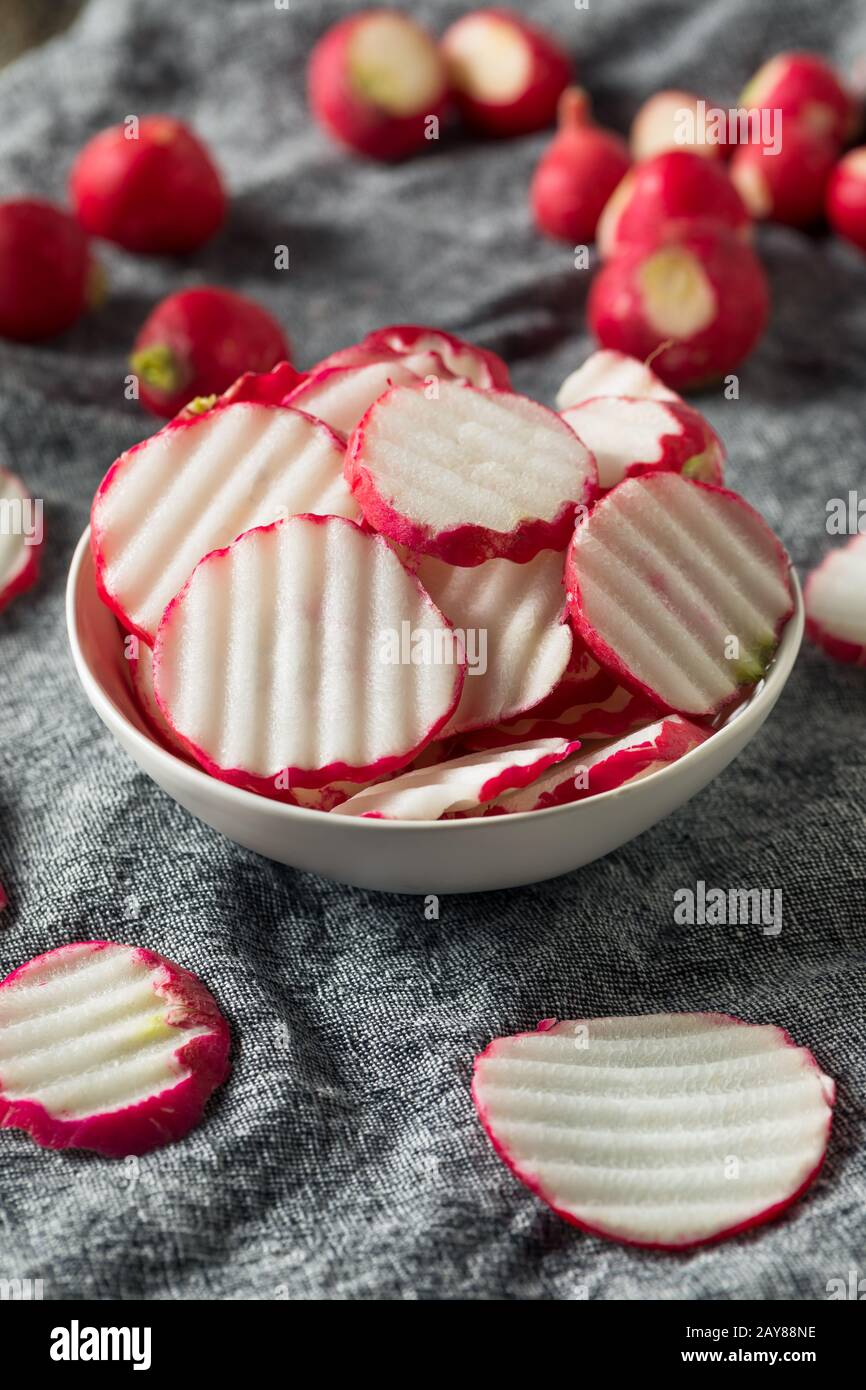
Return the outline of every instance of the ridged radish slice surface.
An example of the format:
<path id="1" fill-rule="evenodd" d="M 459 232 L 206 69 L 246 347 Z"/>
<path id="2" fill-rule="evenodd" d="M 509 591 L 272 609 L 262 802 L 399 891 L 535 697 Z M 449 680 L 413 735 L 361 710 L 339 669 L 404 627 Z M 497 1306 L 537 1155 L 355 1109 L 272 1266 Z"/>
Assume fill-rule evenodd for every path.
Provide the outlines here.
<path id="1" fill-rule="evenodd" d="M 610 489 L 626 477 L 653 471 L 673 471 L 698 480 L 718 484 L 723 482 L 724 451 L 719 439 L 699 413 L 682 403 L 622 397 L 596 397 L 564 411 L 562 416 L 596 458 L 600 488 Z"/>
<path id="2" fill-rule="evenodd" d="M 843 547 L 830 553 L 810 575 L 805 589 L 805 602 L 807 630 L 811 638 L 836 660 L 866 667 L 866 535 L 857 535 Z"/>
<path id="3" fill-rule="evenodd" d="M 106 942 L 86 942 L 64 946 L 29 961 L 0 982 L 0 1128 L 23 1128 L 42 1146 L 53 1148 L 89 1148 L 110 1156 L 140 1154 L 183 1136 L 199 1121 L 207 1099 L 229 1073 L 230 1029 L 210 993 L 196 976 L 149 950 Z"/>
<path id="4" fill-rule="evenodd" d="M 287 398 L 287 404 L 325 421 L 334 429 L 344 434 L 351 432 L 377 398 L 394 385 L 416 384 L 429 374 L 439 379 L 447 375 L 441 362 L 436 357 L 416 366 L 393 355 L 384 360 L 357 365 L 329 367 L 310 374 Z"/>
<path id="5" fill-rule="evenodd" d="M 503 794 L 489 807 L 490 813 L 514 813 L 537 810 L 567 804 L 609 791 L 654 772 L 666 764 L 676 761 L 709 737 L 708 732 L 675 714 L 620 737 L 582 745 L 580 753 L 553 767 L 529 787 Z"/>
<path id="6" fill-rule="evenodd" d="M 329 366 L 356 366 L 393 355 L 404 358 L 418 377 L 426 377 L 439 361 L 450 375 L 483 389 L 498 388 L 510 390 L 510 380 L 507 365 L 497 354 L 477 346 L 455 335 L 423 325 L 391 325 L 372 331 L 359 343 L 337 351 L 324 360 L 313 372 Z"/>
<path id="7" fill-rule="evenodd" d="M 525 563 L 542 549 L 563 549 L 571 532 L 577 507 L 592 500 L 598 484 L 593 457 L 566 424 L 550 410 L 520 395 L 443 382 L 434 397 L 420 387 L 396 386 L 376 401 L 350 438 L 345 461 L 346 476 L 369 524 L 396 542 L 454 564 L 474 566 L 497 556 Z"/>
<path id="8" fill-rule="evenodd" d="M 126 626 L 151 644 L 164 609 L 206 554 L 233 541 L 243 531 L 298 513 L 332 514 L 357 519 L 361 514 L 342 477 L 343 444 L 325 424 L 293 409 L 252 403 L 230 403 L 195 417 L 178 419 L 125 454 L 111 468 L 99 488 L 92 509 L 92 545 L 101 595 Z"/>
<path id="9" fill-rule="evenodd" d="M 32 500 L 21 479 L 5 469 L 0 468 L 0 612 L 17 595 L 24 592 L 34 584 L 38 578 L 41 541 L 34 533 L 31 538 L 35 543 L 29 543 L 27 532 L 32 531 L 36 520 Z"/>
<path id="10" fill-rule="evenodd" d="M 537 1032 L 496 1039 L 475 1061 L 472 1095 L 483 1125 L 496 1150 L 514 1174 L 567 1221 L 589 1232 L 630 1244 L 673 1250 L 720 1239 L 772 1219 L 804 1192 L 821 1166 L 831 1127 L 836 1088 L 807 1049 L 798 1047 L 780 1027 L 749 1024 L 721 1013 L 686 1013 L 543 1022 Z"/>
<path id="11" fill-rule="evenodd" d="M 561 739 L 550 739 L 466 756 L 406 773 L 381 786 L 365 790 L 337 807 L 333 814 L 394 820 L 435 821 L 447 815 L 469 811 L 489 802 L 508 789 L 527 786 L 552 765 L 565 759 L 580 746 L 577 742 Z"/>
<path id="12" fill-rule="evenodd" d="M 201 764 L 220 779 L 290 802 L 294 787 L 321 787 L 341 781 L 365 782 L 407 764 L 447 721 L 461 696 L 465 669 L 462 645 L 429 596 L 382 539 L 341 518 L 299 517 L 245 533 L 231 546 L 205 558 L 163 616 L 154 650 L 154 684 L 158 703 L 175 734 Z"/>
<path id="13" fill-rule="evenodd" d="M 623 737 L 631 732 L 645 727 L 657 718 L 658 710 L 644 695 L 632 692 L 619 685 L 610 677 L 604 676 L 599 683 L 598 693 L 591 696 L 587 690 L 582 698 L 577 694 L 569 701 L 549 710 L 545 707 L 553 703 L 553 695 L 540 706 L 519 717 L 491 727 L 472 731 L 461 739 L 462 747 L 473 750 L 497 747 L 518 741 L 552 737 L 604 740 Z"/>
<path id="14" fill-rule="evenodd" d="M 153 653 L 151 648 L 139 639 L 136 657 L 129 660 L 129 665 L 132 688 L 139 706 L 147 722 L 162 741 L 174 752 L 186 757 L 186 749 L 177 738 L 170 727 L 157 703 L 153 683 Z"/>
<path id="15" fill-rule="evenodd" d="M 491 725 L 533 707 L 553 690 L 567 668 L 574 640 L 564 616 L 563 553 L 544 551 L 523 566 L 505 559 L 494 559 L 472 569 L 453 566 L 429 557 L 422 557 L 416 572 L 436 604 L 463 635 L 467 658 L 467 674 L 460 703 L 442 736 Z"/>
<path id="16" fill-rule="evenodd" d="M 641 690 L 663 710 L 699 715 L 711 715 L 764 675 L 777 647 L 781 628 L 793 610 L 788 558 L 783 547 L 757 512 L 736 494 L 670 473 L 656 473 L 626 480 L 601 499 L 575 531 L 566 562 L 566 584 L 570 614 L 578 635 L 600 662 L 630 688 Z"/>
<path id="17" fill-rule="evenodd" d="M 679 402 L 682 398 L 670 388 L 641 360 L 615 350 L 601 349 L 593 354 L 563 382 L 556 396 L 557 409 L 562 412 L 587 400 L 601 396 L 613 396 Z"/>

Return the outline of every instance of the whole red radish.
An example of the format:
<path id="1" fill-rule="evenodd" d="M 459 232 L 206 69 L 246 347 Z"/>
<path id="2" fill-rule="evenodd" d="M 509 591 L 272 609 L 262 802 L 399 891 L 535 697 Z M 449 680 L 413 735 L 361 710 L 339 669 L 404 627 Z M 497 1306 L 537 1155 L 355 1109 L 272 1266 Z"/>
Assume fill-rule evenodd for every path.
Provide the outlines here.
<path id="1" fill-rule="evenodd" d="M 792 226 L 803 227 L 811 225 L 823 214 L 826 186 L 838 155 L 838 145 L 832 137 L 812 131 L 809 126 L 783 122 L 783 133 L 777 152 L 757 144 L 740 145 L 734 153 L 730 168 L 732 180 L 751 216 L 759 220 L 767 219 Z"/>
<path id="2" fill-rule="evenodd" d="M 149 315 L 136 339 L 129 364 L 139 380 L 141 403 L 155 414 L 167 417 L 177 414 L 192 398 L 222 393 L 245 372 L 267 372 L 278 362 L 289 357 L 289 345 L 277 321 L 255 302 L 227 290 L 204 285 L 168 296 Z"/>
<path id="3" fill-rule="evenodd" d="M 831 174 L 826 190 L 826 213 L 828 221 L 836 233 L 862 250 L 866 252 L 866 145 L 851 151 L 840 160 Z"/>
<path id="4" fill-rule="evenodd" d="M 100 284 L 98 269 L 90 254 L 87 237 L 72 217 L 62 210 L 40 200 L 20 199 L 0 203 L 0 336 L 19 341 L 36 341 L 54 336 L 69 328 L 99 296 Z"/>
<path id="5" fill-rule="evenodd" d="M 723 128 L 714 109 L 703 99 L 682 90 L 665 90 L 655 94 L 642 105 L 632 123 L 629 140 L 632 158 L 636 161 L 646 160 L 671 150 L 688 149 L 704 158 L 714 160 L 724 159 L 727 153 L 727 122 Z"/>
<path id="6" fill-rule="evenodd" d="M 663 153 L 631 170 L 618 186 L 603 210 L 598 227 L 599 253 L 605 257 L 617 252 L 625 246 L 655 240 L 667 224 L 687 220 L 717 224 L 745 237 L 750 233 L 749 213 L 725 169 L 686 149 Z"/>
<path id="7" fill-rule="evenodd" d="M 580 88 L 567 88 L 559 101 L 559 130 L 538 165 L 531 186 L 530 197 L 535 219 L 540 229 L 553 237 L 577 244 L 594 241 L 599 217 L 610 196 L 628 171 L 630 160 L 625 143 L 620 137 L 592 124 L 588 96 Z"/>
<path id="8" fill-rule="evenodd" d="M 805 52 L 786 52 L 778 55 L 766 62 L 751 79 L 741 95 L 739 105 L 751 112 L 782 113 L 782 139 L 788 128 L 795 123 L 806 127 L 815 134 L 829 136 L 841 145 L 856 132 L 858 114 L 855 102 L 830 64 L 816 54 Z"/>
<path id="9" fill-rule="evenodd" d="M 309 105 L 320 123 L 342 144 L 369 157 L 387 161 L 401 159 L 422 148 L 434 129 L 429 118 L 442 119 L 448 106 L 448 82 L 444 62 L 435 42 L 420 25 L 406 15 L 391 10 L 375 9 L 351 16 L 330 28 L 314 47 L 308 68 Z"/>
<path id="10" fill-rule="evenodd" d="M 572 78 L 573 65 L 569 56 L 552 37 L 509 9 L 492 8 L 475 11 L 454 22 L 441 39 L 453 91 L 465 121 L 475 128 L 495 136 L 521 135 L 546 127 L 553 121 L 561 94 Z"/>
<path id="11" fill-rule="evenodd" d="M 114 242 L 133 252 L 170 254 L 191 251 L 206 242 L 222 224 L 226 210 L 226 199 L 220 176 L 204 144 L 184 123 L 166 115 L 143 116 L 136 125 L 131 123 L 106 129 L 92 138 L 78 156 L 70 174 L 70 196 L 79 222 L 89 233 Z"/>
<path id="12" fill-rule="evenodd" d="M 760 340 L 769 315 L 769 290 L 765 272 L 750 246 L 725 229 L 697 223 L 671 227 L 656 243 L 629 246 L 603 266 L 592 284 L 588 307 L 589 322 L 601 346 L 644 359 L 652 357 L 652 369 L 669 385 L 678 389 L 712 380 L 733 371 Z"/>

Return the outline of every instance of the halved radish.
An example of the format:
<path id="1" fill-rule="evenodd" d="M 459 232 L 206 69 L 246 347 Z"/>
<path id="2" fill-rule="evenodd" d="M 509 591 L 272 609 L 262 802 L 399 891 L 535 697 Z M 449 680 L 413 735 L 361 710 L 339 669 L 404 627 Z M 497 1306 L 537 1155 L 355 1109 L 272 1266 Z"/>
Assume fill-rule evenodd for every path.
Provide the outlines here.
<path id="1" fill-rule="evenodd" d="M 0 982 L 0 1128 L 24 1128 L 39 1145 L 54 1149 L 87 1148 L 112 1157 L 140 1154 L 184 1136 L 201 1118 L 207 1099 L 229 1074 L 230 1028 L 209 991 L 195 975 L 147 949 L 101 941 L 69 944 L 32 959 Z"/>
<path id="2" fill-rule="evenodd" d="M 32 587 L 38 578 L 41 546 L 41 512 L 36 512 L 36 506 L 20 478 L 4 468 L 0 467 L 0 612 L 17 595 Z"/>
<path id="3" fill-rule="evenodd" d="M 788 554 L 758 513 L 736 493 L 668 473 L 654 473 L 627 479 L 602 498 L 575 531 L 565 565 L 569 610 L 576 630 L 598 661 L 631 689 L 640 690 L 663 710 L 710 716 L 763 677 L 775 653 L 782 628 L 793 610 Z"/>
<path id="4" fill-rule="evenodd" d="M 565 759 L 580 746 L 577 742 L 561 739 L 549 739 L 466 756 L 406 773 L 381 786 L 364 790 L 337 807 L 333 814 L 394 820 L 435 820 L 476 809 L 510 789 L 526 786 L 540 776 L 547 768 Z"/>
<path id="5" fill-rule="evenodd" d="M 506 559 L 494 559 L 472 569 L 451 566 L 429 556 L 421 559 L 416 573 L 436 604 L 463 635 L 467 656 L 467 675 L 460 703 L 443 732 L 443 736 L 498 723 L 535 706 L 556 687 L 568 667 L 573 641 L 571 630 L 564 618 L 563 553 L 544 551 L 523 566 Z"/>
<path id="6" fill-rule="evenodd" d="M 557 408 L 561 413 L 595 397 L 627 397 L 680 403 L 682 398 L 659 378 L 648 365 L 639 359 L 614 350 L 600 349 L 594 353 L 562 382 L 556 397 Z"/>
<path id="7" fill-rule="evenodd" d="M 598 483 L 594 459 L 570 429 L 554 412 L 520 395 L 445 382 L 434 399 L 420 387 L 396 386 L 376 401 L 350 438 L 345 461 L 346 476 L 369 524 L 392 540 L 458 565 L 474 566 L 497 555 L 525 563 L 542 549 L 561 549 L 567 542 L 578 507 L 592 501 Z"/>
<path id="8" fill-rule="evenodd" d="M 776 1217 L 808 1188 L 821 1166 L 831 1130 L 835 1086 L 810 1053 L 779 1027 L 753 1024 L 719 1013 L 682 1013 L 565 1021 L 545 1020 L 536 1031 L 495 1039 L 475 1061 L 472 1095 L 482 1124 L 497 1152 L 514 1174 L 566 1221 L 588 1232 L 641 1247 L 676 1250 L 728 1237 Z"/>
<path id="9" fill-rule="evenodd" d="M 806 625 L 810 637 L 832 657 L 839 661 L 866 667 L 866 535 L 856 535 L 842 548 L 831 552 L 809 576 L 805 591 Z"/>
<path id="10" fill-rule="evenodd" d="M 395 324 L 372 331 L 359 343 L 334 352 L 312 369 L 313 373 L 334 366 L 362 366 L 394 356 L 405 359 L 419 377 L 425 378 L 437 361 L 450 375 L 483 389 L 498 388 L 508 390 L 511 386 L 508 369 L 505 363 L 497 354 L 450 333 L 423 325 Z"/>
<path id="11" fill-rule="evenodd" d="M 464 736 L 460 741 L 463 748 L 473 750 L 498 747 L 525 740 L 554 737 L 576 738 L 583 740 L 617 739 L 644 727 L 658 716 L 658 709 L 642 694 L 637 694 L 618 684 L 612 676 L 604 671 L 595 684 L 595 689 L 573 690 L 565 680 L 540 705 L 521 716 L 491 727 L 479 729 Z"/>
<path id="12" fill-rule="evenodd" d="M 342 474 L 343 444 L 326 425 L 296 410 L 253 403 L 229 403 L 197 417 L 178 419 L 121 456 L 106 474 L 93 503 L 91 541 L 100 596 L 129 629 L 151 644 L 163 610 L 205 554 L 229 543 L 244 531 L 303 511 L 359 518 L 359 508 L 349 493 Z"/>
<path id="13" fill-rule="evenodd" d="M 459 639 L 415 577 L 407 571 L 385 541 L 340 517 L 299 516 L 245 533 L 232 545 L 206 556 L 162 617 L 154 649 L 154 685 L 157 701 L 172 730 L 197 761 L 219 779 L 289 802 L 296 787 L 320 788 L 337 781 L 365 782 L 407 764 L 443 727 L 458 704 L 464 680 L 464 655 Z"/>
<path id="14" fill-rule="evenodd" d="M 600 488 L 610 489 L 626 477 L 657 471 L 671 471 L 706 482 L 721 484 L 723 480 L 724 449 L 719 438 L 701 414 L 683 402 L 600 396 L 565 410 L 562 416 L 596 458 Z"/>
<path id="15" fill-rule="evenodd" d="M 514 136 L 541 129 L 553 120 L 559 97 L 572 76 L 572 61 L 555 39 L 514 11 L 501 8 L 486 8 L 462 15 L 447 29 L 441 42 L 452 86 L 464 120 L 470 125 L 494 136 Z"/>
<path id="16" fill-rule="evenodd" d="M 547 772 L 528 788 L 501 795 L 487 810 L 487 814 L 512 813 L 537 810 L 567 804 L 615 789 L 681 758 L 709 737 L 708 732 L 677 715 L 671 715 L 649 726 L 645 726 L 624 736 L 582 746 L 581 751 Z"/>

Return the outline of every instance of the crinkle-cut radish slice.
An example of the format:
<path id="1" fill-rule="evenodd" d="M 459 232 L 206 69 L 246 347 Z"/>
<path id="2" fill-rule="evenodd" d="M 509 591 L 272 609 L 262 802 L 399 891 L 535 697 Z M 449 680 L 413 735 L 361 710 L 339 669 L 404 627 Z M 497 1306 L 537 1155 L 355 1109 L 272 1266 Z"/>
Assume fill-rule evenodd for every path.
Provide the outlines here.
<path id="1" fill-rule="evenodd" d="M 174 733 L 202 766 L 219 779 L 290 802 L 297 787 L 320 788 L 339 781 L 366 782 L 406 765 L 445 725 L 461 697 L 465 668 L 462 643 L 423 588 L 382 539 L 339 517 L 298 516 L 246 533 L 229 547 L 207 555 L 168 607 L 159 626 L 154 651 L 154 684 L 157 702 Z"/>
<path id="2" fill-rule="evenodd" d="M 571 628 L 564 618 L 563 553 L 544 551 L 523 566 L 506 559 L 492 559 L 473 569 L 456 567 L 430 557 L 422 557 L 416 573 L 436 604 L 463 635 L 467 658 L 467 675 L 460 703 L 444 732 L 445 736 L 498 723 L 535 706 L 554 689 L 567 669 L 573 643 Z"/>
<path id="3" fill-rule="evenodd" d="M 23 1128 L 43 1148 L 89 1148 L 111 1157 L 140 1154 L 184 1136 L 200 1119 L 209 1096 L 229 1075 L 230 1028 L 209 991 L 195 975 L 147 949 L 107 942 L 92 941 L 61 946 L 22 965 L 0 983 L 0 1128 Z"/>
<path id="4" fill-rule="evenodd" d="M 187 758 L 187 750 L 173 733 L 156 701 L 153 683 L 153 653 L 151 648 L 139 639 L 135 639 L 138 643 L 136 655 L 128 660 L 132 690 L 141 711 L 147 723 L 160 740 L 174 753 Z"/>
<path id="5" fill-rule="evenodd" d="M 0 612 L 15 597 L 33 586 L 38 578 L 42 538 L 35 533 L 34 525 L 36 521 L 35 506 L 21 479 L 0 466 Z"/>
<path id="6" fill-rule="evenodd" d="M 563 412 L 588 400 L 601 396 L 614 396 L 663 401 L 680 402 L 682 398 L 670 388 L 642 360 L 614 350 L 600 349 L 594 353 L 562 383 L 556 397 L 557 410 Z"/>
<path id="7" fill-rule="evenodd" d="M 100 595 L 126 627 L 151 644 L 164 609 L 206 553 L 228 544 L 244 531 L 299 513 L 331 514 L 358 520 L 360 512 L 342 477 L 343 444 L 327 425 L 296 410 L 253 403 L 229 403 L 197 417 L 176 420 L 117 459 L 100 486 L 93 504 L 91 540 Z"/>
<path id="8" fill-rule="evenodd" d="M 461 741 L 463 747 L 470 750 L 493 748 L 520 741 L 552 737 L 566 737 L 584 740 L 619 738 L 652 722 L 658 717 L 658 710 L 644 695 L 634 693 L 617 684 L 613 678 L 605 674 L 598 681 L 598 693 L 591 695 L 588 690 L 581 695 L 575 692 L 566 704 L 567 692 L 558 688 L 549 698 L 551 706 L 556 699 L 555 707 L 547 709 L 548 701 L 521 717 L 467 734 Z"/>
<path id="9" fill-rule="evenodd" d="M 678 760 L 709 737 L 708 732 L 675 714 L 621 737 L 583 745 L 580 753 L 547 772 L 530 787 L 502 795 L 488 807 L 488 814 L 513 813 L 537 810 L 567 804 L 612 790 L 653 772 L 664 765 Z"/>
<path id="10" fill-rule="evenodd" d="M 809 576 L 805 591 L 806 627 L 811 639 L 836 660 L 866 667 L 866 534 L 853 537 L 843 548 L 831 552 Z"/>
<path id="11" fill-rule="evenodd" d="M 568 426 L 555 413 L 521 395 L 443 382 L 434 398 L 421 387 L 396 386 L 378 399 L 352 434 L 345 456 L 345 474 L 369 524 L 392 540 L 457 565 L 474 566 L 497 556 L 526 563 L 542 549 L 562 549 L 567 543 L 578 507 L 592 501 L 597 489 L 597 472 L 592 456 Z"/>
<path id="12" fill-rule="evenodd" d="M 596 458 L 601 489 L 610 489 L 626 477 L 657 471 L 673 471 L 698 480 L 719 485 L 723 482 L 724 449 L 718 437 L 704 418 L 685 403 L 636 398 L 600 396 L 583 402 L 562 412 L 562 416 Z"/>
<path id="13" fill-rule="evenodd" d="M 329 356 L 312 369 L 313 374 L 330 367 L 361 366 L 395 357 L 403 359 L 421 379 L 436 373 L 437 364 L 451 376 L 483 389 L 511 389 L 510 376 L 505 362 L 496 354 L 449 333 L 422 325 L 391 325 L 372 331 L 359 343 L 337 351 Z"/>
<path id="14" fill-rule="evenodd" d="M 542 1022 L 537 1031 L 495 1039 L 475 1061 L 472 1094 L 482 1124 L 498 1154 L 515 1175 L 559 1215 L 584 1231 L 633 1245 L 674 1251 L 728 1237 L 778 1216 L 808 1188 L 822 1164 L 831 1129 L 836 1087 L 806 1048 L 798 1047 L 784 1030 L 715 1013 L 685 1013 Z"/>
<path id="15" fill-rule="evenodd" d="M 599 661 L 630 689 L 640 690 L 662 710 L 710 716 L 763 677 L 776 650 L 782 627 L 793 611 L 788 554 L 758 513 L 737 494 L 671 473 L 654 473 L 625 480 L 602 498 L 575 531 L 566 562 L 566 584 L 570 614 L 578 634 Z"/>
<path id="16" fill-rule="evenodd" d="M 434 357 L 421 364 L 391 356 L 384 359 L 358 365 L 334 366 L 315 370 L 288 396 L 286 404 L 325 421 L 333 429 L 345 435 L 351 432 L 376 400 L 393 385 L 416 385 L 432 376 L 437 382 L 449 376 L 440 360 Z"/>
<path id="17" fill-rule="evenodd" d="M 482 753 L 474 753 L 427 768 L 420 768 L 396 777 L 381 787 L 370 788 L 349 799 L 336 809 L 335 814 L 391 820 L 432 821 L 473 810 L 491 801 L 507 790 L 529 785 L 551 766 L 565 759 L 581 745 L 568 739 L 546 739 Z"/>

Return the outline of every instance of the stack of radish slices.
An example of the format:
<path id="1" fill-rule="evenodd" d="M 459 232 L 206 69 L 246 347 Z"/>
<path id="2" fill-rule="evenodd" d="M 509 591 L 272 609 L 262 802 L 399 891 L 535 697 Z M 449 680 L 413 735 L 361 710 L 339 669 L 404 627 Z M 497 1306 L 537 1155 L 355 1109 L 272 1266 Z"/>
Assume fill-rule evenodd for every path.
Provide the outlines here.
<path id="1" fill-rule="evenodd" d="M 717 716 L 762 679 L 793 606 L 787 554 L 755 510 L 721 485 L 725 451 L 705 420 L 636 360 L 601 352 L 570 377 L 559 394 L 560 414 L 511 390 L 506 366 L 496 356 L 438 330 L 397 325 L 377 331 L 299 377 L 285 368 L 242 379 L 220 399 L 200 401 L 112 464 L 93 501 L 92 542 L 99 593 L 124 628 L 133 691 L 155 737 L 221 780 L 291 804 L 349 816 L 418 820 L 514 813 L 560 805 L 614 788 L 684 755 L 709 736 Z"/>

